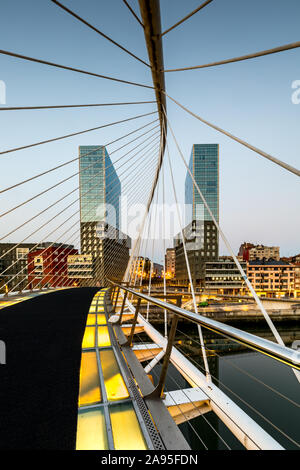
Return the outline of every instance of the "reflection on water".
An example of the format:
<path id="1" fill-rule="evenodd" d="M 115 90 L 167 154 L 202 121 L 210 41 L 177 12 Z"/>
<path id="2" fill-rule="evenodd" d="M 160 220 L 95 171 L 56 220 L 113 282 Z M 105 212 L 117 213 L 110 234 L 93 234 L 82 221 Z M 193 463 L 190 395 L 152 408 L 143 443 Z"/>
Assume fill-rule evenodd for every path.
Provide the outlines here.
<path id="1" fill-rule="evenodd" d="M 300 384 L 290 368 L 268 357 L 245 348 L 232 341 L 203 330 L 205 345 L 208 350 L 208 359 L 210 370 L 214 383 L 220 387 L 227 395 L 286 449 L 300 449 Z M 244 448 L 218 418 L 215 414 L 211 412 L 196 418 L 179 426 L 193 449 L 240 449 Z M 176 347 L 187 356 L 202 372 L 204 368 L 201 356 L 196 326 L 184 325 L 179 325 L 176 340 Z M 278 330 L 287 346 L 291 346 L 292 342 L 300 339 L 300 326 L 280 324 Z M 179 372 L 171 365 L 165 390 L 174 390 L 190 386 L 181 376 Z M 242 329 L 273 341 L 272 335 L 267 327 L 243 325 Z M 157 365 L 153 372 L 154 380 L 158 377 L 161 365 Z M 274 390 L 285 396 L 277 395 Z"/>

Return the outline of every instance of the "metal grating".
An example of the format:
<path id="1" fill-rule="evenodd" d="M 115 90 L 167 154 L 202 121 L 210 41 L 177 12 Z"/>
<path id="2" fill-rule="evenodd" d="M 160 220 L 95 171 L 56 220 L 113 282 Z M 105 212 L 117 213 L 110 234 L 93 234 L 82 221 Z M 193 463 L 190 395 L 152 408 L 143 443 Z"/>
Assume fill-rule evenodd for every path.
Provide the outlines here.
<path id="1" fill-rule="evenodd" d="M 130 376 L 128 379 L 129 383 L 129 387 L 141 414 L 148 432 L 150 437 L 153 444 L 154 450 L 165 450 L 165 447 L 163 443 L 157 430 L 154 425 L 144 401 L 137 389 L 133 380 Z"/>

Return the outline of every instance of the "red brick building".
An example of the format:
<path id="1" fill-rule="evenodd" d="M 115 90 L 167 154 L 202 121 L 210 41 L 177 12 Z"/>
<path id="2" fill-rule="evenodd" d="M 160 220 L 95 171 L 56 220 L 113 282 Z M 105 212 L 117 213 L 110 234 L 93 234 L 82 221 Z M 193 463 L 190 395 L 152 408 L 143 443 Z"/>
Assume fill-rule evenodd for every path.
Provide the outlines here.
<path id="1" fill-rule="evenodd" d="M 39 249 L 28 254 L 28 283 L 30 289 L 46 287 L 60 287 L 72 285 L 68 276 L 68 268 L 67 259 L 69 255 L 74 255 L 78 254 L 78 250 L 72 245 L 62 245 L 49 243 L 45 248 Z"/>

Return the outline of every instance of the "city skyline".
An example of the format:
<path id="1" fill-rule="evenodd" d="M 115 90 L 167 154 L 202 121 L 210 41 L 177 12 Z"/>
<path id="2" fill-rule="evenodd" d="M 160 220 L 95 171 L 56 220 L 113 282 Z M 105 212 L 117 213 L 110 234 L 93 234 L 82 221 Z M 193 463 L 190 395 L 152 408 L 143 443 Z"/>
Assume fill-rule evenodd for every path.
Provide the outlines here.
<path id="1" fill-rule="evenodd" d="M 297 132 L 300 107 L 292 103 L 292 82 L 299 78 L 295 57 L 300 53 L 296 50 L 219 68 L 165 74 L 170 95 L 177 98 L 196 112 L 288 162 L 297 166 L 298 151 Z M 168 102 L 169 118 L 180 141 L 184 154 L 189 156 L 191 142 L 218 142 L 223 151 L 220 166 L 220 222 L 236 253 L 241 242 L 246 239 L 267 245 L 280 245 L 283 255 L 291 255 L 298 251 L 299 218 L 289 216 L 297 213 L 296 181 L 293 176 L 211 130 L 186 115 L 183 127 L 182 114 L 174 103 Z M 224 3 L 210 4 L 198 18 L 191 18 L 188 23 L 166 37 L 165 45 L 167 61 L 166 67 L 181 66 L 208 61 L 208 57 L 223 58 L 291 42 L 297 38 L 299 2 L 289 1 L 289 8 L 279 4 L 272 8 L 272 22 L 267 21 L 269 9 L 273 2 L 253 2 L 247 9 L 247 20 L 241 3 L 231 0 L 230 5 L 239 21 L 229 17 L 226 26 L 220 19 L 226 8 Z M 150 73 L 133 59 L 128 67 L 128 57 L 67 16 L 62 15 L 54 5 L 40 3 L 35 13 L 29 15 L 31 2 L 5 2 L 7 20 L 2 29 L 3 47 L 38 57 L 53 58 L 54 48 L 59 62 L 101 72 L 101 68 L 85 50 L 101 51 L 101 56 L 106 58 L 106 72 L 117 76 L 122 68 L 125 76 L 146 83 L 151 81 Z M 152 91 L 124 85 L 119 86 L 87 77 L 79 77 L 71 72 L 54 70 L 8 57 L 2 57 L 0 79 L 6 82 L 6 106 L 68 102 L 93 101 L 96 95 L 100 101 L 124 101 L 124 96 L 132 101 L 153 98 Z M 154 104 L 136 106 L 130 113 L 124 108 L 113 109 L 54 110 L 40 114 L 30 110 L 31 121 L 25 121 L 21 113 L 7 114 L 2 124 L 2 149 L 23 145 L 35 140 L 39 134 L 46 139 L 74 130 L 78 130 L 156 109 Z M 100 134 L 92 134 L 25 150 L 3 157 L 3 171 L 6 185 L 17 183 L 21 174 L 28 177 L 32 166 L 39 172 L 77 155 L 77 146 L 115 140 L 117 132 L 108 128 Z M 146 59 L 146 48 L 141 40 L 143 32 L 134 27 L 134 18 L 129 18 L 125 8 L 116 19 L 112 14 L 113 2 L 98 15 L 108 31 L 113 30 L 118 40 L 119 25 L 127 30 L 128 47 Z M 197 5 L 195 0 L 186 5 L 176 1 L 170 10 L 166 1 L 162 3 L 162 21 L 170 23 Z M 171 142 L 171 153 L 180 201 L 184 199 L 184 188 L 181 178 L 183 167 L 174 146 Z M 189 47 L 208 35 L 211 22 L 217 16 L 218 27 L 209 46 L 201 50 Z M 16 215 L 20 222 L 40 209 L 40 205 L 34 202 Z M 35 29 L 44 37 L 43 48 L 23 31 Z M 96 5 L 86 4 L 83 15 L 93 23 Z M 252 24 L 256 24 L 256 34 L 249 42 L 246 33 Z M 21 240 L 27 233 L 23 229 L 17 234 L 10 237 L 6 241 Z M 7 232 L 13 226 L 17 217 L 8 215 L 6 219 Z M 10 18 L 14 18 L 17 32 L 12 33 L 8 26 Z M 28 196 L 39 190 L 39 183 L 32 182 Z M 50 175 L 43 178 L 44 185 L 50 185 L 56 180 Z M 80 13 L 82 7 L 79 1 L 73 1 L 72 8 Z M 46 195 L 44 201 L 49 205 L 54 201 L 54 195 Z M 126 123 L 117 136 L 132 130 Z M 56 37 L 48 25 L 56 23 Z M 63 196 L 63 191 L 58 187 L 55 197 Z M 198 94 L 188 91 L 198 89 L 198 83 L 202 83 Z M 67 177 L 69 173 L 62 168 L 60 175 Z M 226 253 L 221 241 L 219 253 Z M 16 4 L 21 14 L 14 16 Z M 189 87 L 179 87 L 184 79 Z M 11 132 L 12 124 L 18 128 L 18 132 Z M 166 170 L 167 185 L 171 181 Z M 163 256 L 156 254 L 157 260 L 161 260 Z M 226 30 L 226 41 L 221 40 Z M 255 80 L 262 74 L 263 80 Z M 255 14 L 259 7 L 260 15 Z M 40 15 L 36 22 L 35 14 Z"/>
<path id="2" fill-rule="evenodd" d="M 3 0 L 1 4 L 0 95 L 1 220 L 0 251 L 0 449 L 93 450 L 104 464 L 199 464 L 205 450 L 289 450 L 300 448 L 299 408 L 300 360 L 300 296 L 299 139 L 300 79 L 299 0 L 254 0 L 245 3 L 240 0 L 45 0 Z"/>

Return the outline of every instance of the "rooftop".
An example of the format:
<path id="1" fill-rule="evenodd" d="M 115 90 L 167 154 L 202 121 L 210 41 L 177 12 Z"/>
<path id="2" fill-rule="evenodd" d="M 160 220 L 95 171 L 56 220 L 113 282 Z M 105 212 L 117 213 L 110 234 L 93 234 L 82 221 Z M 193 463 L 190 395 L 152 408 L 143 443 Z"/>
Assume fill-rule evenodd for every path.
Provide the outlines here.
<path id="1" fill-rule="evenodd" d="M 249 265 L 266 265 L 283 266 L 290 266 L 291 263 L 280 260 L 268 259 L 257 259 L 255 260 L 249 261 Z"/>

